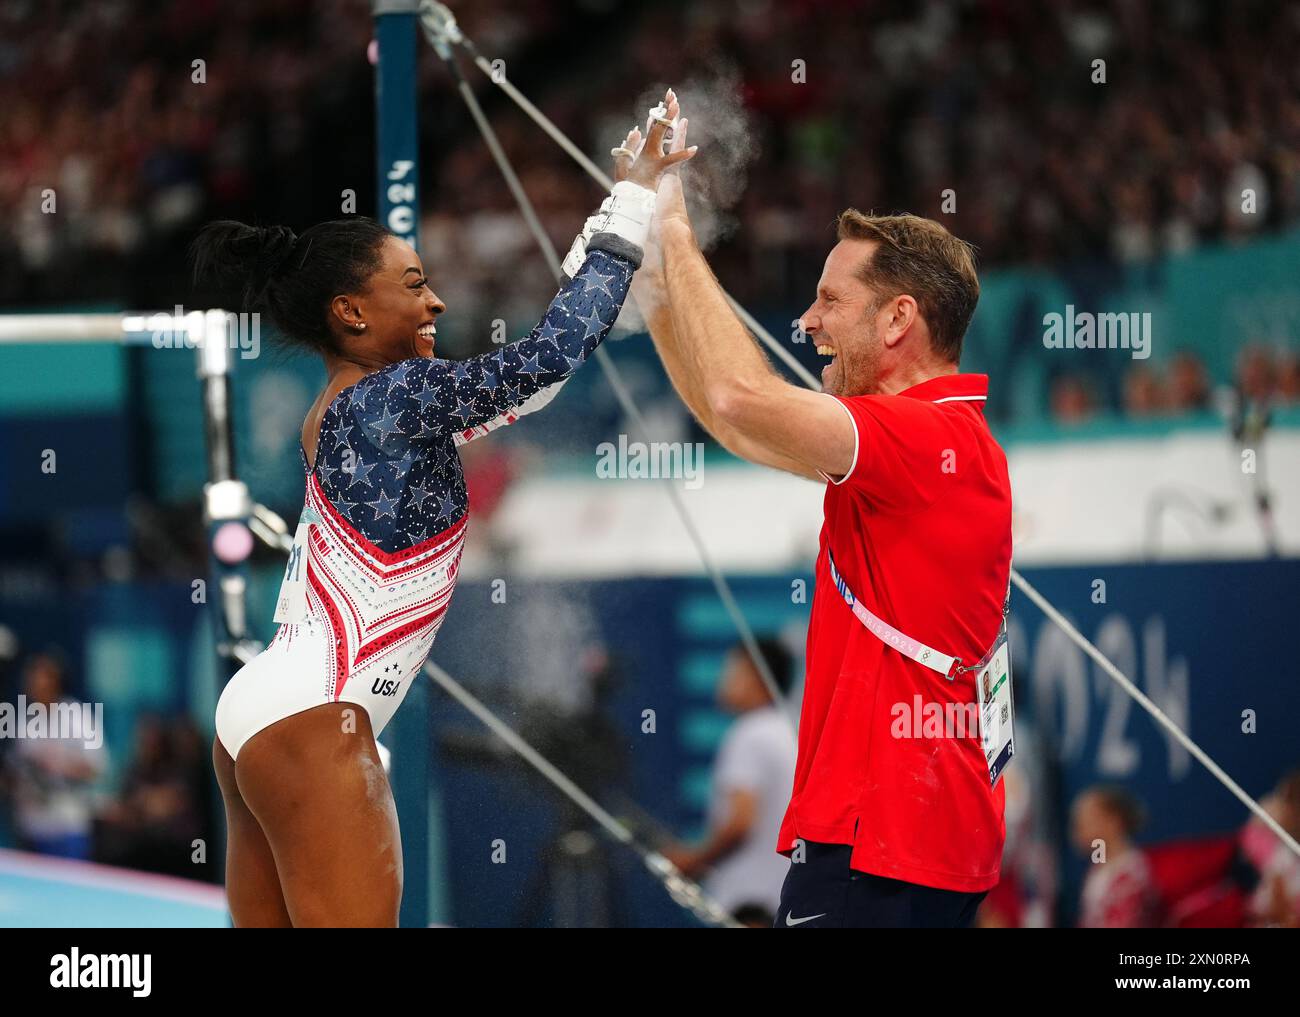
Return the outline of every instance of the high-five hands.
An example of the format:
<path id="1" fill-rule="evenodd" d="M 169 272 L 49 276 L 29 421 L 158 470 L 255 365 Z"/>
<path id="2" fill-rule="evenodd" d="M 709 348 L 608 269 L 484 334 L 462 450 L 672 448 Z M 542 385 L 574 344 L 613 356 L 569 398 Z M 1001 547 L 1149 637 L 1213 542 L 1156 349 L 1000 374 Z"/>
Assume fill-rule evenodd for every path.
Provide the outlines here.
<path id="1" fill-rule="evenodd" d="M 669 88 L 661 105 L 652 110 L 644 132 L 636 126 L 628 134 L 622 146 L 612 149 L 616 181 L 628 180 L 657 188 L 657 200 L 652 234 L 664 222 L 672 218 L 689 223 L 678 167 L 696 153 L 698 146 L 685 147 L 689 119 L 679 118 L 680 108 L 676 94 Z M 664 142 L 671 127 L 672 134 L 665 154 Z M 645 184 L 642 180 L 654 177 L 656 185 Z"/>
<path id="2" fill-rule="evenodd" d="M 622 147 L 615 149 L 615 177 L 617 181 L 625 180 L 656 191 L 669 172 L 691 158 L 697 152 L 697 147 L 685 148 L 685 120 L 678 124 L 679 104 L 673 90 L 669 89 L 660 105 L 650 112 L 644 135 L 638 127 L 630 131 Z M 676 126 L 666 152 L 664 146 L 670 130 Z"/>
<path id="3" fill-rule="evenodd" d="M 647 260 L 658 261 L 657 248 L 649 235 L 659 198 L 658 188 L 662 179 L 695 154 L 696 148 L 686 148 L 679 138 L 684 133 L 679 130 L 667 152 L 664 145 L 679 113 L 677 99 L 670 89 L 648 119 L 644 146 L 639 131 L 629 132 L 626 146 L 615 149 L 617 181 L 596 214 L 588 218 L 560 266 L 562 279 L 573 279 L 586 259 L 588 246 L 598 234 L 609 234 L 620 238 L 636 250 L 635 258 L 638 265 L 644 265 Z"/>

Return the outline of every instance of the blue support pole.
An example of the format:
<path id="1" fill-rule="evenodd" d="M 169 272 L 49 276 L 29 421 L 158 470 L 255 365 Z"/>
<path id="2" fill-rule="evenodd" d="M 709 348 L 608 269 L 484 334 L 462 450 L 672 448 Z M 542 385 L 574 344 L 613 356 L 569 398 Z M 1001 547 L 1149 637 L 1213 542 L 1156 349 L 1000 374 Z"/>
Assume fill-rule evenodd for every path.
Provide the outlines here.
<path id="1" fill-rule="evenodd" d="M 419 250 L 418 134 L 416 56 L 419 0 L 373 0 L 377 57 L 375 85 L 377 140 L 378 221 Z M 430 742 L 430 699 L 427 685 L 409 690 L 406 703 L 381 739 L 392 752 L 390 781 L 400 822 L 404 869 L 404 890 L 399 919 L 401 927 L 426 927 L 430 922 L 430 848 L 429 837 L 432 749 Z"/>
<path id="2" fill-rule="evenodd" d="M 378 220 L 419 251 L 418 136 L 416 54 L 419 0 L 374 0 L 375 37 L 378 52 L 376 75 L 377 170 Z"/>

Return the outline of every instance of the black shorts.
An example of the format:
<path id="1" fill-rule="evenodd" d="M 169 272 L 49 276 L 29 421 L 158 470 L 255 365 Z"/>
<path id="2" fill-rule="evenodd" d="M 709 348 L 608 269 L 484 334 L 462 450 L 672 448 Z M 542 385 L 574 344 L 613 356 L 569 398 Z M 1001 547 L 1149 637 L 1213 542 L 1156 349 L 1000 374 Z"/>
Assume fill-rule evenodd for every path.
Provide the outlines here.
<path id="1" fill-rule="evenodd" d="M 774 927 L 851 928 L 966 928 L 972 926 L 977 909 L 986 893 L 943 890 L 860 872 L 850 867 L 851 846 L 805 842 L 804 861 L 792 863 L 783 886 Z"/>

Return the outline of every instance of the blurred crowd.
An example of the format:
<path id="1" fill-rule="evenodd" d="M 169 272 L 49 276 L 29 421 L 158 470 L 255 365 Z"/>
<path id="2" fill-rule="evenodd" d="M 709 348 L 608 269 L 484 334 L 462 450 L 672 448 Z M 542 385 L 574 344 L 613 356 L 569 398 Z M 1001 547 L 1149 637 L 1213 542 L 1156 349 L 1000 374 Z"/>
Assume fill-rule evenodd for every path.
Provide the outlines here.
<path id="1" fill-rule="evenodd" d="M 1231 422 L 1246 411 L 1267 414 L 1275 409 L 1300 409 L 1300 357 L 1293 351 L 1281 350 L 1263 343 L 1249 343 L 1241 349 L 1236 359 L 1235 375 L 1229 384 L 1215 385 L 1202 359 L 1194 351 L 1181 350 L 1160 367 L 1137 361 L 1122 375 L 1117 400 L 1119 414 L 1129 420 L 1172 419 L 1207 412 L 1218 412 Z M 1076 372 L 1063 372 L 1055 377 L 1050 388 L 1050 415 L 1055 422 L 1069 426 L 1085 423 L 1094 419 L 1109 406 L 1104 384 L 1093 376 Z"/>
<path id="2" fill-rule="evenodd" d="M 1256 816 L 1235 833 L 1155 843 L 1139 843 L 1145 816 L 1144 804 L 1121 785 L 1097 785 L 1080 792 L 1070 805 L 1069 842 L 1086 864 L 1079 894 L 1076 925 L 1091 928 L 1229 927 L 1300 928 L 1300 859 Z M 979 924 L 983 927 L 1041 927 L 1053 924 L 1051 893 L 1057 883 L 1051 853 L 1025 833 L 1034 805 L 1018 810 L 1015 802 L 1024 775 L 1015 768 L 1008 768 L 1008 839 L 1001 881 L 982 905 Z M 1300 769 L 1287 773 L 1259 804 L 1292 837 L 1300 836 Z"/>
<path id="3" fill-rule="evenodd" d="M 869 17 L 851 0 L 697 0 L 691 3 L 507 2 L 450 3 L 470 37 L 577 142 L 603 162 L 655 84 L 697 84 L 696 141 L 735 149 L 715 157 L 729 175 L 724 238 L 714 256 L 720 278 L 741 300 L 762 307 L 799 302 L 819 273 L 834 215 L 848 205 L 935 215 L 978 246 L 983 265 L 1145 258 L 1292 222 L 1300 209 L 1300 84 L 1293 56 L 1300 44 L 1300 20 L 1293 5 L 1259 2 L 1150 5 L 1117 0 L 1056 0 L 1048 5 L 948 0 L 873 3 Z M 372 206 L 374 133 L 369 4 L 351 0 L 191 0 L 167 3 L 0 0 L 0 304 L 110 300 L 163 307 L 185 296 L 179 252 L 202 220 L 230 215 L 302 227 L 339 211 L 345 187 L 356 191 L 361 212 Z M 511 199 L 439 62 L 424 48 L 420 90 L 426 247 L 440 292 L 465 321 L 523 313 L 553 288 Z M 599 197 L 590 181 L 475 71 L 480 94 L 548 229 L 563 244 Z"/>

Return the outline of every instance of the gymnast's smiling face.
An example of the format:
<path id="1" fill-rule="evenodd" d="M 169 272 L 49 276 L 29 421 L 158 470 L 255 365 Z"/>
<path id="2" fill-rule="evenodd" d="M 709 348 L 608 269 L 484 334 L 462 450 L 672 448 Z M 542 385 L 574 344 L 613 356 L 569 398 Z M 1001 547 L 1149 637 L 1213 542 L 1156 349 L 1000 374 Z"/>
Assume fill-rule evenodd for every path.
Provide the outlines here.
<path id="1" fill-rule="evenodd" d="M 379 269 L 368 278 L 366 289 L 356 295 L 335 297 L 333 311 L 343 324 L 343 347 L 348 357 L 385 364 L 412 358 L 433 358 L 436 339 L 435 321 L 447 308 L 431 288 L 420 258 L 409 244 L 392 235 L 383 242 Z"/>

